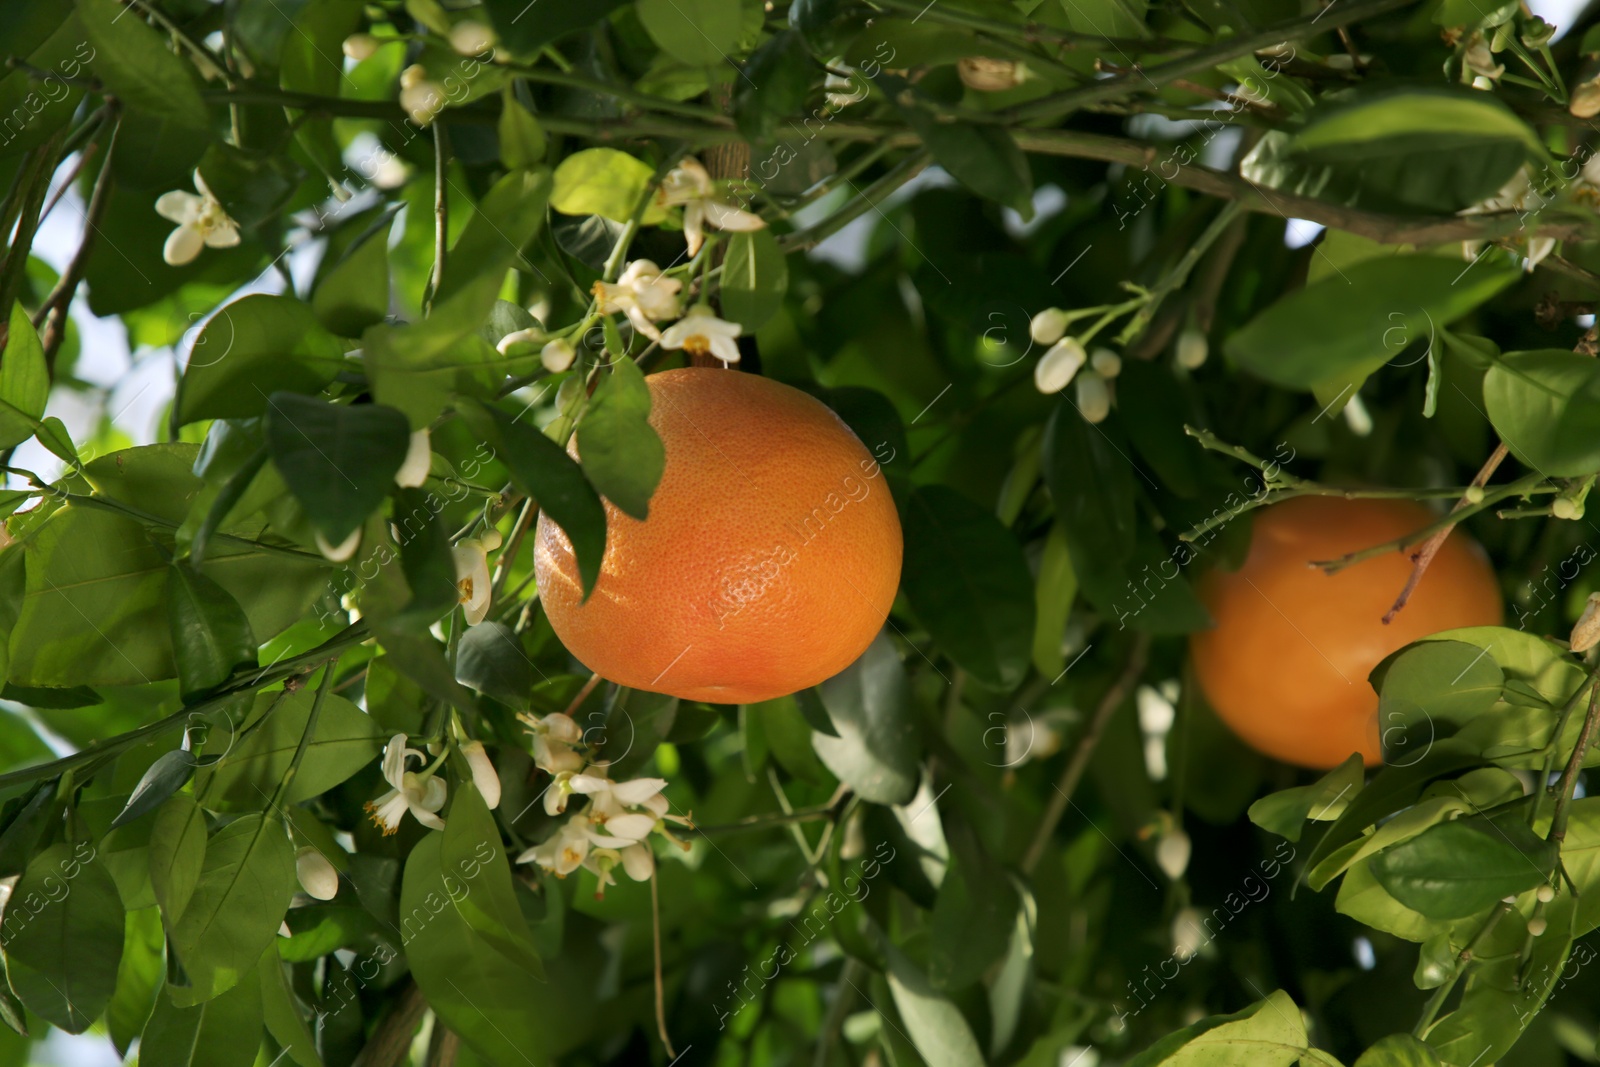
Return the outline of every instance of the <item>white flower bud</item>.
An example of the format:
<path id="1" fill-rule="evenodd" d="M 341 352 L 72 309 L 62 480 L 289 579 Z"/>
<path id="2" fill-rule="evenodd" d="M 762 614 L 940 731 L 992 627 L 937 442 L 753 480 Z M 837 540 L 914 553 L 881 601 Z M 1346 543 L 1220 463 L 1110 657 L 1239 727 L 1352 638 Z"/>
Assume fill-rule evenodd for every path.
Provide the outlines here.
<path id="1" fill-rule="evenodd" d="M 571 716 L 559 712 L 544 716 L 540 723 L 552 740 L 567 744 L 575 744 L 581 741 L 583 735 L 581 727 Z"/>
<path id="2" fill-rule="evenodd" d="M 1077 376 L 1076 396 L 1077 405 L 1084 418 L 1092 424 L 1097 424 L 1105 420 L 1109 414 L 1111 405 L 1109 392 L 1105 379 L 1091 370 Z"/>
<path id="3" fill-rule="evenodd" d="M 412 432 L 410 436 L 407 454 L 394 477 L 395 484 L 402 488 L 414 488 L 422 486 L 429 474 L 431 462 L 431 448 L 430 431 L 426 428 Z"/>
<path id="4" fill-rule="evenodd" d="M 1600 643 L 1600 593 L 1591 593 L 1579 618 L 1572 629 L 1569 641 L 1569 646 L 1573 652 L 1585 652 Z"/>
<path id="5" fill-rule="evenodd" d="M 958 75 L 965 86 L 979 92 L 999 92 L 1011 89 L 1022 83 L 1026 75 L 1023 67 L 1015 61 L 985 57 L 966 57 L 958 60 Z"/>
<path id="6" fill-rule="evenodd" d="M 1541 916 L 1530 919 L 1527 924 L 1527 931 L 1530 937 L 1539 937 L 1548 929 L 1548 921 Z"/>
<path id="7" fill-rule="evenodd" d="M 422 80 L 410 86 L 403 87 L 398 101 L 415 125 L 422 126 L 429 125 L 443 108 L 445 100 L 442 88 L 432 81 Z"/>
<path id="8" fill-rule="evenodd" d="M 1549 903 L 1554 900 L 1556 893 L 1553 887 L 1549 885 L 1543 885 L 1539 887 L 1536 895 L 1539 902 L 1544 903 Z"/>
<path id="9" fill-rule="evenodd" d="M 1582 502 L 1566 496 L 1558 496 L 1552 503 L 1551 510 L 1554 518 L 1572 521 L 1582 518 L 1585 510 Z"/>
<path id="10" fill-rule="evenodd" d="M 316 847 L 306 846 L 299 849 L 296 856 L 296 867 L 299 882 L 307 894 L 319 900 L 332 900 L 338 893 L 338 873 L 331 863 Z"/>
<path id="11" fill-rule="evenodd" d="M 348 58 L 356 62 L 360 62 L 372 56 L 377 50 L 380 44 L 376 37 L 366 33 L 357 33 L 349 36 L 343 41 L 342 48 L 343 54 Z"/>
<path id="12" fill-rule="evenodd" d="M 1093 370 L 1104 378 L 1111 379 L 1118 376 L 1122 367 L 1121 357 L 1109 349 L 1105 348 L 1097 348 L 1090 357 L 1090 364 Z"/>
<path id="13" fill-rule="evenodd" d="M 1176 344 L 1176 360 L 1181 367 L 1190 370 L 1198 369 L 1206 362 L 1208 355 L 1208 343 L 1205 334 L 1199 330 L 1191 327 L 1185 329 L 1179 334 Z"/>
<path id="14" fill-rule="evenodd" d="M 544 331 L 536 326 L 511 332 L 502 337 L 495 347 L 501 355 L 507 355 L 513 348 L 523 345 L 529 345 L 538 344 L 544 341 L 545 337 Z"/>
<path id="15" fill-rule="evenodd" d="M 1156 849 L 1156 859 L 1158 864 L 1169 879 L 1174 880 L 1181 878 L 1187 868 L 1192 849 L 1191 840 L 1185 831 L 1180 828 L 1175 828 L 1160 840 Z"/>
<path id="16" fill-rule="evenodd" d="M 1058 392 L 1067 387 L 1084 364 L 1087 358 L 1084 348 L 1075 338 L 1067 337 L 1058 341 L 1043 354 L 1035 368 L 1034 377 L 1036 386 L 1041 393 L 1050 394 Z"/>
<path id="17" fill-rule="evenodd" d="M 451 28 L 449 36 L 450 45 L 458 54 L 469 56 L 478 56 L 492 49 L 496 39 L 490 28 L 475 20 L 464 20 Z"/>
<path id="18" fill-rule="evenodd" d="M 544 345 L 540 354 L 541 363 L 548 372 L 557 373 L 564 371 L 572 365 L 575 357 L 575 349 L 571 342 L 564 338 L 557 338 Z"/>
<path id="19" fill-rule="evenodd" d="M 1048 308 L 1032 316 L 1030 323 L 1030 336 L 1035 343 L 1046 345 L 1053 345 L 1063 337 L 1067 324 L 1067 314 L 1060 308 Z"/>
<path id="20" fill-rule="evenodd" d="M 1178 911 L 1171 924 L 1171 936 L 1174 948 L 1174 955 L 1179 963 L 1188 963 L 1205 945 L 1209 939 L 1201 921 L 1207 917 L 1195 907 L 1185 907 Z"/>
<path id="21" fill-rule="evenodd" d="M 474 784 L 490 809 L 498 808 L 501 798 L 501 784 L 496 771 L 481 741 L 471 740 L 461 745 L 460 750 L 471 770 Z"/>
<path id="22" fill-rule="evenodd" d="M 402 89 L 410 89 L 427 81 L 427 69 L 419 64 L 413 64 L 402 70 L 399 81 Z"/>

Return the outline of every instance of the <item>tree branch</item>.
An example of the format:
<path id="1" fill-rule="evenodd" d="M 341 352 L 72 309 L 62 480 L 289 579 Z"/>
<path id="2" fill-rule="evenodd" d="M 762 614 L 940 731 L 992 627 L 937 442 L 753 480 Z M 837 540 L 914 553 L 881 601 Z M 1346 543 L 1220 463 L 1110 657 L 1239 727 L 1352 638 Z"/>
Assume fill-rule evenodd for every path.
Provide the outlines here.
<path id="1" fill-rule="evenodd" d="M 398 1067 L 403 1062 L 427 1006 L 422 992 L 413 980 L 408 980 L 401 995 L 393 1004 L 388 1014 L 380 1021 L 366 1044 L 356 1056 L 353 1067 Z"/>

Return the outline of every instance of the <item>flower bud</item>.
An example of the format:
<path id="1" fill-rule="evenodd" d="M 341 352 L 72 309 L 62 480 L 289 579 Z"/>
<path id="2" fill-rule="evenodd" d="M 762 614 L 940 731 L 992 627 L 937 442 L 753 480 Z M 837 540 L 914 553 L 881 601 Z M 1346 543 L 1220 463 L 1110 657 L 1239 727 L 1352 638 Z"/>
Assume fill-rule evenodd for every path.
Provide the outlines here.
<path id="1" fill-rule="evenodd" d="M 1084 364 L 1087 358 L 1084 348 L 1075 338 L 1067 337 L 1058 341 L 1047 350 L 1036 365 L 1034 375 L 1036 386 L 1041 393 L 1050 394 L 1058 392 L 1067 387 Z"/>
<path id="2" fill-rule="evenodd" d="M 427 69 L 419 64 L 411 64 L 400 73 L 400 84 L 403 89 L 411 89 L 421 84 L 427 80 Z"/>
<path id="3" fill-rule="evenodd" d="M 556 338 L 545 344 L 540 353 L 541 363 L 548 372 L 557 373 L 567 370 L 573 363 L 575 356 L 575 349 L 571 342 L 564 338 Z"/>
<path id="4" fill-rule="evenodd" d="M 1600 644 L 1600 593 L 1591 593 L 1579 618 L 1574 625 L 1569 638 L 1569 646 L 1572 651 L 1582 653 Z"/>
<path id="5" fill-rule="evenodd" d="M 1527 931 L 1530 937 L 1539 937 L 1548 929 L 1548 921 L 1541 916 L 1530 919 L 1527 924 Z"/>
<path id="6" fill-rule="evenodd" d="M 501 798 L 501 783 L 496 771 L 481 741 L 471 740 L 461 745 L 460 750 L 471 770 L 474 784 L 490 809 L 498 808 Z"/>
<path id="7" fill-rule="evenodd" d="M 338 893 L 338 873 L 329 860 L 313 846 L 306 846 L 299 849 L 296 856 L 296 868 L 299 882 L 307 894 L 319 900 L 332 900 Z"/>
<path id="8" fill-rule="evenodd" d="M 362 33 L 356 33 L 345 38 L 342 47 L 343 54 L 352 61 L 359 62 L 371 57 L 378 49 L 380 43 L 372 34 Z"/>
<path id="9" fill-rule="evenodd" d="M 1180 828 L 1175 828 L 1160 840 L 1156 849 L 1156 859 L 1158 864 L 1169 879 L 1175 881 L 1184 875 L 1191 855 L 1192 843 L 1186 832 Z"/>
<path id="10" fill-rule="evenodd" d="M 473 20 L 464 20 L 453 26 L 449 34 L 449 41 L 452 48 L 459 54 L 467 56 L 478 56 L 491 50 L 495 42 L 495 37 L 492 31 L 483 23 Z"/>
<path id="11" fill-rule="evenodd" d="M 402 488 L 417 488 L 424 484 L 429 473 L 431 464 L 431 443 L 430 432 L 426 427 L 411 433 L 407 453 L 400 468 L 394 476 L 395 484 Z"/>
<path id="12" fill-rule="evenodd" d="M 961 80 L 968 88 L 981 92 L 999 92 L 1011 89 L 1022 83 L 1026 75 L 1023 67 L 1015 61 L 985 57 L 966 57 L 958 60 L 958 73 Z"/>
<path id="13" fill-rule="evenodd" d="M 1190 370 L 1196 370 L 1205 363 L 1208 356 L 1208 344 L 1206 336 L 1202 331 L 1192 327 L 1184 329 L 1179 335 L 1176 344 L 1176 360 L 1181 367 Z"/>
<path id="14" fill-rule="evenodd" d="M 1537 892 L 1537 898 L 1540 903 L 1549 903 L 1554 900 L 1556 893 L 1554 888 L 1549 885 L 1541 885 Z"/>
<path id="15" fill-rule="evenodd" d="M 1482 502 L 1484 498 L 1484 491 L 1481 486 L 1473 485 L 1467 488 L 1462 497 L 1470 504 L 1476 505 Z"/>
<path id="16" fill-rule="evenodd" d="M 1084 418 L 1092 424 L 1098 424 L 1108 417 L 1111 404 L 1106 380 L 1092 370 L 1077 376 L 1076 395 L 1077 405 Z"/>
<path id="17" fill-rule="evenodd" d="M 1552 503 L 1552 514 L 1554 518 L 1571 521 L 1582 518 L 1584 511 L 1583 504 L 1573 499 L 1559 495 Z"/>
<path id="18" fill-rule="evenodd" d="M 497 351 L 502 355 L 508 355 L 513 348 L 525 345 L 533 345 L 542 343 L 545 339 L 544 331 L 537 327 L 533 327 L 514 331 L 503 336 L 496 345 Z"/>
<path id="19" fill-rule="evenodd" d="M 441 87 L 432 81 L 422 80 L 412 85 L 403 87 L 399 97 L 399 103 L 414 124 L 424 126 L 429 125 L 443 108 L 445 100 Z"/>
<path id="20" fill-rule="evenodd" d="M 1569 98 L 1569 112 L 1574 116 L 1581 119 L 1590 119 L 1600 114 L 1600 75 L 1583 82 L 1574 87 Z"/>
<path id="21" fill-rule="evenodd" d="M 1194 907 L 1186 907 L 1179 910 L 1174 917 L 1170 929 L 1174 950 L 1174 956 L 1179 963 L 1186 963 L 1193 959 L 1210 940 L 1202 922 L 1209 916 Z"/>
<path id="22" fill-rule="evenodd" d="M 1032 316 L 1030 323 L 1030 336 L 1035 343 L 1046 345 L 1053 345 L 1063 337 L 1067 324 L 1067 315 L 1061 308 L 1048 308 Z"/>
<path id="23" fill-rule="evenodd" d="M 1093 370 L 1104 378 L 1111 379 L 1118 376 L 1122 367 L 1122 358 L 1108 348 L 1097 348 L 1090 357 L 1090 364 Z"/>

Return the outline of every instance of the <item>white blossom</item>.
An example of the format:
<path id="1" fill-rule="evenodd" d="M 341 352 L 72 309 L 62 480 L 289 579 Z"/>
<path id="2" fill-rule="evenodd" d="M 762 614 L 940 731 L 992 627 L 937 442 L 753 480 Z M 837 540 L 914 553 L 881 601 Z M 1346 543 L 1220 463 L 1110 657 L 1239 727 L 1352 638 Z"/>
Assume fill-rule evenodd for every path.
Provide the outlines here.
<path id="1" fill-rule="evenodd" d="M 1044 345 L 1053 345 L 1063 337 L 1068 323 L 1068 317 L 1065 311 L 1059 308 L 1048 308 L 1035 314 L 1030 321 L 1030 337 L 1036 343 Z"/>
<path id="2" fill-rule="evenodd" d="M 568 369 L 574 362 L 576 351 L 572 343 L 564 338 L 556 338 L 546 343 L 541 350 L 540 355 L 541 363 L 548 373 L 559 373 Z"/>
<path id="3" fill-rule="evenodd" d="M 1090 357 L 1090 364 L 1093 370 L 1103 378 L 1110 379 L 1119 376 L 1123 361 L 1119 355 L 1107 348 L 1097 348 Z"/>
<path id="4" fill-rule="evenodd" d="M 705 225 L 728 231 L 748 232 L 765 228 L 765 221 L 755 214 L 728 203 L 722 197 L 702 163 L 692 157 L 685 157 L 663 180 L 657 195 L 658 202 L 662 207 L 684 206 L 684 231 L 690 255 L 696 255 L 703 243 Z"/>
<path id="5" fill-rule="evenodd" d="M 495 35 L 489 27 L 480 22 L 468 19 L 460 22 L 451 27 L 448 39 L 453 50 L 462 55 L 469 56 L 479 56 L 493 48 L 495 41 Z"/>
<path id="6" fill-rule="evenodd" d="M 500 779 L 481 741 L 471 740 L 460 745 L 460 752 L 465 758 L 471 771 L 474 784 L 490 809 L 497 808 L 500 802 L 502 790 Z"/>
<path id="7" fill-rule="evenodd" d="M 166 240 L 162 257 L 171 266 L 181 266 L 193 261 L 204 247 L 225 248 L 237 246 L 240 241 L 237 223 L 230 217 L 196 170 L 192 178 L 198 194 L 182 190 L 173 190 L 165 193 L 156 201 L 155 209 L 162 217 L 178 224 Z"/>
<path id="8" fill-rule="evenodd" d="M 1076 404 L 1085 419 L 1092 424 L 1102 422 L 1110 413 L 1110 398 L 1106 380 L 1091 370 L 1080 374 L 1076 380 Z"/>
<path id="9" fill-rule="evenodd" d="M 1040 359 L 1035 368 L 1034 377 L 1036 386 L 1041 393 L 1050 394 L 1058 392 L 1067 387 L 1086 362 L 1087 356 L 1082 344 L 1076 338 L 1064 337 L 1052 345 Z"/>
<path id="10" fill-rule="evenodd" d="M 1015 88 L 1026 79 L 1026 68 L 1016 61 L 986 57 L 963 57 L 957 64 L 959 78 L 966 87 L 981 92 L 1000 92 Z"/>
<path id="11" fill-rule="evenodd" d="M 486 554 L 498 548 L 501 542 L 500 533 L 491 529 L 478 538 L 462 540 L 453 547 L 453 551 L 459 598 L 469 627 L 481 623 L 488 613 L 492 590 Z"/>
<path id="12" fill-rule="evenodd" d="M 343 54 L 352 61 L 359 62 L 371 57 L 381 45 L 378 39 L 369 33 L 354 33 L 345 38 L 342 45 Z"/>
<path id="13" fill-rule="evenodd" d="M 382 829 L 385 835 L 396 833 L 404 815 L 409 811 L 420 823 L 433 829 L 443 829 L 445 821 L 436 814 L 443 806 L 447 797 L 446 783 L 436 775 L 423 776 L 406 769 L 407 759 L 414 756 L 425 763 L 426 757 L 421 750 L 407 747 L 407 734 L 396 733 L 385 748 L 382 760 L 383 777 L 392 786 L 388 792 L 364 805 L 374 823 Z"/>
<path id="14" fill-rule="evenodd" d="M 1191 371 L 1197 369 L 1205 363 L 1208 357 L 1208 343 L 1205 334 L 1196 328 L 1191 327 L 1183 330 L 1177 338 L 1175 356 L 1180 366 Z"/>
<path id="15" fill-rule="evenodd" d="M 740 361 L 740 353 L 736 340 L 742 332 L 742 326 L 718 318 L 704 305 L 694 305 L 684 317 L 664 331 L 660 338 L 661 346 L 667 349 L 681 349 L 693 356 L 712 355 L 726 364 Z"/>
<path id="16" fill-rule="evenodd" d="M 661 334 L 654 322 L 675 319 L 680 313 L 678 294 L 682 287 L 681 280 L 664 275 L 652 260 L 640 259 L 630 263 L 615 283 L 600 281 L 594 283 L 592 293 L 597 299 L 599 312 L 603 314 L 623 313 L 637 331 L 653 340 L 660 340 Z"/>
<path id="17" fill-rule="evenodd" d="M 308 895 L 319 900 L 332 900 L 338 893 L 338 874 L 331 862 L 314 846 L 306 846 L 299 849 L 296 856 L 297 877 L 302 887 Z"/>
<path id="18" fill-rule="evenodd" d="M 331 562 L 342 563 L 348 560 L 353 556 L 360 544 L 363 529 L 359 527 L 337 545 L 329 543 L 320 531 L 314 531 L 314 540 L 319 551 Z"/>
<path id="19" fill-rule="evenodd" d="M 430 432 L 426 427 L 411 433 L 405 458 L 394 476 L 395 484 L 402 488 L 417 488 L 424 484 L 429 473 L 431 464 L 431 441 Z"/>

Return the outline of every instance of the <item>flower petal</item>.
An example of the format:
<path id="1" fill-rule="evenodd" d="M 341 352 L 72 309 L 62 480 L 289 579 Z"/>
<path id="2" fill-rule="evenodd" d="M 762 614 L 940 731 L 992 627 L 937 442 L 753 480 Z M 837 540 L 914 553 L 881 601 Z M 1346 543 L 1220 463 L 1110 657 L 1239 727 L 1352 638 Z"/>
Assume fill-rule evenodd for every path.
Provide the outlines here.
<path id="1" fill-rule="evenodd" d="M 195 226 L 186 223 L 177 227 L 169 236 L 164 245 L 163 258 L 169 266 L 183 266 L 193 261 L 197 257 L 204 246 L 204 238 Z"/>
<path id="2" fill-rule="evenodd" d="M 612 836 L 632 841 L 644 840 L 654 828 L 656 819 L 650 815 L 631 813 L 612 817 L 604 824 L 607 832 Z"/>
<path id="3" fill-rule="evenodd" d="M 400 468 L 395 474 L 394 479 L 396 485 L 403 488 L 416 488 L 423 485 L 429 473 L 431 462 L 431 440 L 429 430 L 425 428 L 411 433 L 407 453 Z"/>
<path id="4" fill-rule="evenodd" d="M 214 225 L 206 231 L 204 238 L 206 246 L 213 248 L 227 248 L 237 246 L 240 242 L 240 237 L 236 224 L 230 220 Z"/>
<path id="5" fill-rule="evenodd" d="M 642 778 L 613 784 L 612 790 L 617 800 L 625 806 L 634 806 L 646 803 L 650 798 L 662 792 L 668 782 L 662 778 Z"/>
<path id="6" fill-rule="evenodd" d="M 180 190 L 174 190 L 162 194 L 155 203 L 155 210 L 162 217 L 179 224 L 191 223 L 198 215 L 203 202 L 202 198 L 192 193 Z"/>
<path id="7" fill-rule="evenodd" d="M 407 735 L 403 733 L 395 733 L 385 748 L 382 761 L 382 773 L 386 781 L 397 790 L 402 788 L 405 769 L 405 761 L 407 746 Z"/>
<path id="8" fill-rule="evenodd" d="M 760 216 L 740 208 L 714 201 L 709 200 L 704 203 L 704 211 L 707 222 L 721 230 L 737 232 L 750 232 L 765 228 L 766 223 Z"/>

